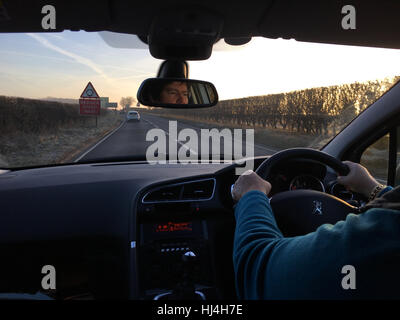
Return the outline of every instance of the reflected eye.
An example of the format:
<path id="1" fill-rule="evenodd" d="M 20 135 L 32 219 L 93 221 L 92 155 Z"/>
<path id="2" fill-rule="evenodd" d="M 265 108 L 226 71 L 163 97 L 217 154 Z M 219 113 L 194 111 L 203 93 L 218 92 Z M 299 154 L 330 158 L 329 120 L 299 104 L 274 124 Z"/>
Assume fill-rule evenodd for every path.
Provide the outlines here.
<path id="1" fill-rule="evenodd" d="M 169 89 L 168 91 L 167 89 L 167 94 L 173 96 L 179 96 L 179 91 L 175 90 L 173 90 Z M 182 94 L 181 92 L 182 96 L 187 97 L 189 97 L 189 93 L 187 92 L 182 92 Z"/>
<path id="2" fill-rule="evenodd" d="M 167 93 L 170 95 L 178 95 L 178 92 L 175 90 L 167 90 Z"/>

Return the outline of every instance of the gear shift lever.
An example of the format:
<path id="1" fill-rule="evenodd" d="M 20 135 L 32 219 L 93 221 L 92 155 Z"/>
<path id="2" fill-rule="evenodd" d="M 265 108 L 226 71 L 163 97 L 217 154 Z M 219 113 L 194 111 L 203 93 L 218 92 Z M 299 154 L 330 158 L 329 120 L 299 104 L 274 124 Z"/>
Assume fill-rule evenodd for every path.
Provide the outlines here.
<path id="1" fill-rule="evenodd" d="M 159 300 L 159 298 L 166 300 L 205 300 L 205 297 L 203 293 L 195 290 L 194 277 L 196 264 L 198 259 L 195 253 L 191 251 L 187 251 L 181 256 L 183 268 L 183 272 L 181 281 L 177 283 L 176 287 L 174 289 L 171 293 L 159 296 L 154 300 Z"/>
<path id="2" fill-rule="evenodd" d="M 195 253 L 191 251 L 187 251 L 182 256 L 183 268 L 183 272 L 182 279 L 177 285 L 174 290 L 173 294 L 179 299 L 186 300 L 195 300 L 199 299 L 199 298 L 195 291 L 194 278 L 194 271 L 197 260 L 197 257 Z"/>

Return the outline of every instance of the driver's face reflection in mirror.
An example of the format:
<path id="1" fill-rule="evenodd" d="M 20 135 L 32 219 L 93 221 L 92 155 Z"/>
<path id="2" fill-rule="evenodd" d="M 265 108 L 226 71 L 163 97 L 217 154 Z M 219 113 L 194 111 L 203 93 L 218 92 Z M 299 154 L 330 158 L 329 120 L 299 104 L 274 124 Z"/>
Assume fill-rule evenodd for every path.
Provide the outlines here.
<path id="1" fill-rule="evenodd" d="M 160 103 L 177 104 L 188 104 L 189 97 L 189 93 L 187 83 L 185 82 L 174 81 L 166 84 L 163 88 L 160 94 Z"/>

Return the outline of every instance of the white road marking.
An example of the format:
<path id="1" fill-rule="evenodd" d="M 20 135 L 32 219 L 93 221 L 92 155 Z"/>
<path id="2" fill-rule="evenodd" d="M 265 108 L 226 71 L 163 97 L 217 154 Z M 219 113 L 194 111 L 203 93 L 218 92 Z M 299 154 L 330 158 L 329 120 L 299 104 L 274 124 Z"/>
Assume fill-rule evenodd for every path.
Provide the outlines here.
<path id="1" fill-rule="evenodd" d="M 126 122 L 127 121 L 123 121 L 119 127 L 115 129 L 110 133 L 85 152 L 75 160 L 74 161 L 75 163 L 79 161 L 96 148 L 96 147 L 107 139 L 122 127 Z M 173 139 L 178 143 L 184 148 L 188 150 L 192 153 L 196 155 L 198 155 L 198 153 L 194 150 L 190 148 L 176 139 Z M 258 145 L 253 144 L 255 145 L 252 147 L 266 150 L 266 151 L 274 153 L 278 151 L 271 149 Z M 142 120 L 147 122 L 154 127 L 163 130 L 169 137 L 169 133 L 152 122 L 146 119 L 141 118 L 143 119 Z M 201 128 L 191 125 L 190 126 L 186 124 L 188 127 L 192 127 L 195 130 L 201 130 Z"/>
<path id="2" fill-rule="evenodd" d="M 83 154 L 74 161 L 75 163 L 82 159 L 84 157 L 94 149 L 100 144 L 110 137 L 112 135 L 123 126 L 126 122 L 127 121 L 123 121 L 119 127 L 115 129 L 110 133 L 102 139 L 89 149 Z"/>

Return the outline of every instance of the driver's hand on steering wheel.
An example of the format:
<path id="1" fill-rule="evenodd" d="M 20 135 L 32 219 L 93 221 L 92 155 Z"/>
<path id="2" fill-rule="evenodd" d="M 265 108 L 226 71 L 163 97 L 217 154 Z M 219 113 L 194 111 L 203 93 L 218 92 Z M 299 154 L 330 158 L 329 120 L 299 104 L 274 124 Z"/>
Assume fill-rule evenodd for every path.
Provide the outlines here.
<path id="1" fill-rule="evenodd" d="M 338 176 L 337 180 L 339 184 L 343 185 L 348 189 L 354 192 L 360 193 L 361 194 L 368 198 L 371 193 L 377 185 L 380 185 L 364 166 L 360 165 L 360 164 L 349 161 L 342 161 L 349 167 L 350 171 L 347 176 Z"/>
<path id="2" fill-rule="evenodd" d="M 232 192 L 233 199 L 236 201 L 239 201 L 243 195 L 250 191 L 256 190 L 260 191 L 264 193 L 268 196 L 269 192 L 270 192 L 272 187 L 270 183 L 262 178 L 252 170 L 248 170 L 239 177 L 234 185 Z"/>

